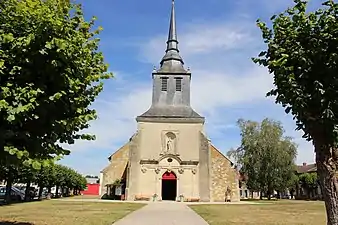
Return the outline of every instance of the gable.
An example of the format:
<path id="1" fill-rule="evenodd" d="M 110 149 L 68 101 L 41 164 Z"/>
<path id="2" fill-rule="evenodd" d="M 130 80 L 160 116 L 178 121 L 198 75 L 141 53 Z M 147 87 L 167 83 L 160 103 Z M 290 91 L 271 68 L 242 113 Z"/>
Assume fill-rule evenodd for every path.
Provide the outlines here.
<path id="1" fill-rule="evenodd" d="M 104 173 L 112 168 L 115 168 L 118 164 L 119 170 L 124 171 L 124 169 L 126 165 L 128 162 L 130 141 L 128 141 L 128 142 L 111 155 L 108 158 L 110 162 L 108 166 L 104 168 L 101 172 Z"/>
<path id="2" fill-rule="evenodd" d="M 210 142 L 210 147 L 211 157 L 220 157 L 225 159 L 229 162 L 232 167 L 234 164 L 230 159 L 221 152 L 211 143 Z"/>
<path id="3" fill-rule="evenodd" d="M 116 158 L 119 158 L 123 153 L 126 149 L 129 149 L 130 141 L 129 141 L 108 157 L 108 160 L 111 161 Z"/>

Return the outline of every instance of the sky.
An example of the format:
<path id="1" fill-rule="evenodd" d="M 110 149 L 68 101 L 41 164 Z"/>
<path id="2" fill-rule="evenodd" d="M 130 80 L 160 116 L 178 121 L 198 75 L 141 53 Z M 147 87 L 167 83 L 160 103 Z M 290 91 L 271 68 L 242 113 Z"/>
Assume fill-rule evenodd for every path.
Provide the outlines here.
<path id="1" fill-rule="evenodd" d="M 257 66 L 251 61 L 251 57 L 255 57 L 265 48 L 260 31 L 254 22 L 259 18 L 267 23 L 272 15 L 283 11 L 294 4 L 292 0 L 238 0 L 234 1 L 220 0 L 176 0 L 176 19 L 180 53 L 192 73 L 191 89 L 191 105 L 198 113 L 206 117 L 205 132 L 212 142 L 224 155 L 231 148 L 240 146 L 240 132 L 236 124 L 238 118 L 260 121 L 267 117 L 282 122 L 286 136 L 291 136 L 298 145 L 297 164 L 314 162 L 314 153 L 312 145 L 301 138 L 303 132 L 295 131 L 295 123 L 290 115 L 286 115 L 281 105 L 274 104 L 274 99 L 265 97 L 267 92 L 273 87 L 272 76 L 265 68 Z M 69 147 L 72 152 L 60 162 L 85 174 L 99 175 L 100 171 L 109 164 L 108 157 L 129 140 L 136 130 L 136 117 L 150 108 L 152 83 L 151 73 L 154 66 L 158 67 L 165 50 L 170 17 L 171 0 L 77 0 L 83 7 L 85 18 L 97 17 L 96 25 L 102 26 L 104 30 L 100 35 L 100 49 L 104 55 L 110 71 L 114 73 L 114 78 L 106 81 L 102 92 L 93 105 L 98 114 L 98 119 L 90 123 L 90 127 L 86 132 L 96 135 L 96 141 L 79 141 Z M 320 0 L 311 0 L 309 9 L 319 6 Z"/>

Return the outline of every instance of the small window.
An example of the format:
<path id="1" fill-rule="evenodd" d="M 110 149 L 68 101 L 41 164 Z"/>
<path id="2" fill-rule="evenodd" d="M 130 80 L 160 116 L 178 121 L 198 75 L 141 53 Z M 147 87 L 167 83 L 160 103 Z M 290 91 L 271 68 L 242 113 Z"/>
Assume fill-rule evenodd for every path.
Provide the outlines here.
<path id="1" fill-rule="evenodd" d="M 182 91 L 182 78 L 175 78 L 176 80 L 176 91 Z"/>
<path id="2" fill-rule="evenodd" d="M 161 91 L 167 91 L 168 89 L 168 78 L 166 77 L 162 77 L 161 80 Z"/>

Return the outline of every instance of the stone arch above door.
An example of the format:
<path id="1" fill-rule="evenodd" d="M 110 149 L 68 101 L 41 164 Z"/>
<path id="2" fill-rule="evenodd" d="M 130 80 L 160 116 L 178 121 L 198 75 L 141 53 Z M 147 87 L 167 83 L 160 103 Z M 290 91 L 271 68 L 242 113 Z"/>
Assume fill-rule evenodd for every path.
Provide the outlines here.
<path id="1" fill-rule="evenodd" d="M 169 166 L 180 166 L 180 165 L 182 161 L 179 157 L 173 154 L 167 154 L 162 156 L 161 156 L 158 161 L 159 161 L 159 165 L 162 166 L 168 167 Z"/>

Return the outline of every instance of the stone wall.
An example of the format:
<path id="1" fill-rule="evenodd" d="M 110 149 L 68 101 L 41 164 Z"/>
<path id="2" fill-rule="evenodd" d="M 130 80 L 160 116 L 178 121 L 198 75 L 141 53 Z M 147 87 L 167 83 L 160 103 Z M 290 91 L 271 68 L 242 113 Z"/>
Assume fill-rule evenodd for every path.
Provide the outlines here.
<path id="1" fill-rule="evenodd" d="M 199 185 L 199 189 L 200 201 L 205 202 L 211 201 L 210 200 L 210 150 L 210 146 L 209 141 L 201 131 L 200 133 L 200 137 L 199 158 Z"/>
<path id="2" fill-rule="evenodd" d="M 231 161 L 220 152 L 212 145 L 210 145 L 211 159 L 211 171 L 212 169 L 211 178 L 211 184 L 212 188 L 211 193 L 211 201 L 220 201 L 224 202 L 226 198 L 226 193 L 228 187 L 231 191 L 231 195 L 230 197 L 231 201 L 240 201 L 239 193 L 239 189 L 238 176 L 236 170 L 232 168 Z"/>
<path id="3" fill-rule="evenodd" d="M 140 169 L 140 147 L 139 149 L 140 143 L 141 131 L 137 131 L 133 136 L 130 141 L 129 148 L 129 162 L 127 170 L 127 181 L 126 188 L 125 192 L 127 200 L 131 200 L 129 201 L 135 200 L 135 196 L 137 195 L 138 191 Z"/>
<path id="4" fill-rule="evenodd" d="M 102 170 L 102 181 L 100 182 L 101 186 L 101 195 L 102 195 L 106 194 L 107 190 L 106 184 L 112 184 L 117 179 L 121 179 L 128 163 L 129 157 L 129 142 L 115 152 L 110 158 L 110 163 L 106 168 Z"/>

